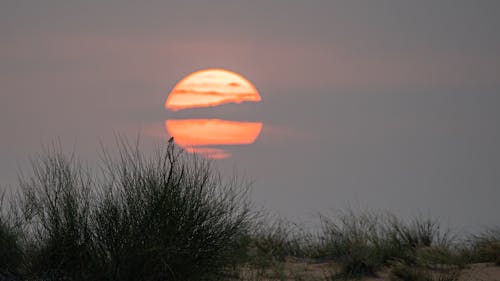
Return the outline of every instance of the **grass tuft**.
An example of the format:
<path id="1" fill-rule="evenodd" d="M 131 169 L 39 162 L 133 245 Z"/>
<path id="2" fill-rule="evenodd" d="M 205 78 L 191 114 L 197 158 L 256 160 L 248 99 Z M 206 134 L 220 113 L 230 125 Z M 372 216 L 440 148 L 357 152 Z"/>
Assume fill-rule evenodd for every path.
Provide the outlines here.
<path id="1" fill-rule="evenodd" d="M 492 262 L 499 266 L 500 266 L 500 227 L 488 229 L 482 233 L 476 235 L 472 235 L 469 239 L 468 244 L 468 248 L 464 249 L 464 255 L 469 256 L 469 262 Z"/>
<path id="2" fill-rule="evenodd" d="M 281 220 L 269 220 L 263 215 L 252 210 L 248 195 L 248 185 L 235 178 L 223 180 L 210 161 L 186 154 L 172 143 L 159 148 L 153 154 L 144 154 L 139 148 L 119 139 L 117 154 L 102 152 L 103 163 L 96 172 L 89 170 L 74 155 L 66 156 L 56 145 L 32 161 L 33 170 L 30 176 L 21 178 L 19 199 L 10 201 L 8 211 L 0 195 L 0 280 L 166 280 L 170 281 L 248 280 L 306 280 L 308 266 L 327 270 L 327 280 L 344 280 L 376 275 L 382 268 L 390 268 L 391 280 L 424 281 L 455 281 L 466 264 L 476 262 L 494 262 L 500 266 L 500 229 L 494 228 L 470 237 L 465 245 L 456 239 L 434 219 L 421 217 L 404 221 L 389 213 L 344 211 L 333 217 L 320 216 L 321 226 L 320 232 L 307 231 L 295 224 Z M 296 272 L 294 265 L 306 266 Z"/>
<path id="3" fill-rule="evenodd" d="M 100 175 L 93 174 L 82 166 L 74 157 L 67 157 L 55 148 L 33 162 L 33 175 L 21 181 L 22 193 L 21 208 L 25 218 L 25 229 L 29 230 L 28 249 L 28 261 L 25 274 L 30 277 L 52 280 L 212 280 L 222 277 L 225 270 L 236 262 L 235 256 L 241 238 L 247 231 L 251 215 L 246 186 L 234 179 L 224 182 L 208 160 L 188 156 L 173 143 L 149 156 L 124 141 L 119 141 L 119 156 L 114 158 L 108 152 L 103 155 L 104 162 Z"/>
<path id="4" fill-rule="evenodd" d="M 6 210 L 4 198 L 5 192 L 0 193 L 0 258 L 0 280 L 15 280 L 19 278 L 20 274 L 19 269 L 23 260 L 23 253 L 20 242 L 20 235 L 19 230 L 12 221 L 10 215 L 11 213 Z"/>
<path id="5" fill-rule="evenodd" d="M 439 224 L 435 220 L 429 219 L 417 218 L 406 224 L 389 213 L 373 213 L 365 212 L 357 213 L 350 210 L 332 218 L 322 217 L 323 228 L 322 241 L 323 254 L 334 258 L 342 265 L 339 275 L 349 277 L 376 276 L 377 271 L 395 261 L 403 261 L 409 264 L 417 263 L 417 252 L 421 249 L 435 246 L 448 247 L 452 239 L 450 233 L 441 231 Z"/>

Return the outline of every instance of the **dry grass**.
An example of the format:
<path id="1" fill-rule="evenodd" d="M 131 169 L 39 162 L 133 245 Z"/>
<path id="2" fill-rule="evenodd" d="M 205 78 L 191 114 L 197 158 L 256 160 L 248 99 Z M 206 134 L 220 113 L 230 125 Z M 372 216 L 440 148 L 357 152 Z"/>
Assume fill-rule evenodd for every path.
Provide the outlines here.
<path id="1" fill-rule="evenodd" d="M 189 156 L 171 144 L 152 155 L 144 155 L 139 149 L 124 142 L 119 142 L 119 155 L 116 159 L 107 154 L 103 155 L 104 163 L 100 174 L 93 174 L 74 157 L 68 157 L 55 148 L 33 161 L 33 174 L 21 181 L 21 193 L 18 210 L 22 215 L 25 240 L 22 265 L 16 266 L 23 278 L 54 280 L 218 280 L 224 276 L 227 268 L 233 267 L 240 260 L 236 257 L 241 250 L 240 240 L 248 231 L 251 215 L 246 186 L 235 180 L 223 181 L 209 161 Z M 6 258 L 12 261 L 13 253 L 1 251 L 10 254 Z M 11 235 L 14 243 L 16 237 Z M 3 265 L 2 270 L 9 268 Z"/>
<path id="2" fill-rule="evenodd" d="M 325 281 L 359 279 L 371 280 L 438 281 L 473 280 L 474 274 L 489 273 L 481 280 L 500 280 L 500 267 L 490 266 L 495 263 L 500 264 L 500 229 L 493 228 L 464 240 L 458 240 L 435 220 L 421 217 L 408 221 L 404 221 L 389 213 L 345 211 L 332 216 L 321 216 L 322 228 L 320 232 L 312 233 L 298 225 L 278 219 L 263 219 L 264 215 L 253 210 L 247 196 L 247 186 L 235 179 L 223 180 L 208 160 L 188 157 L 172 143 L 152 155 L 145 155 L 136 147 L 120 141 L 118 158 L 104 152 L 100 173 L 96 174 L 87 169 L 73 156 L 66 156 L 55 148 L 33 161 L 33 173 L 19 182 L 22 191 L 18 200 L 9 201 L 9 209 L 0 203 L 0 280 L 42 279 L 47 280 L 148 280 L 191 281 L 214 280 Z M 480 263 L 489 265 L 481 267 L 469 264 Z"/>

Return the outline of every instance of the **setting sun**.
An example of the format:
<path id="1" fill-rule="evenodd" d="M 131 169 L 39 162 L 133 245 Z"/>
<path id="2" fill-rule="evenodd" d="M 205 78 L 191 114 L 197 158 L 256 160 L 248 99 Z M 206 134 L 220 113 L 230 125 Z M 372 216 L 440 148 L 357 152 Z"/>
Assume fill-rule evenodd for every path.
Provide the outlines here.
<path id="1" fill-rule="evenodd" d="M 260 102 L 261 98 L 257 90 L 249 80 L 234 72 L 222 69 L 206 69 L 191 73 L 177 83 L 170 93 L 165 103 L 165 108 L 174 111 L 194 108 L 213 107 L 229 103 Z M 263 127 L 263 122 L 236 121 L 217 119 L 170 119 L 165 121 L 165 128 L 170 136 L 174 137 L 176 142 L 189 152 L 203 155 L 207 157 L 220 159 L 230 157 L 231 153 L 218 146 L 237 145 L 247 145 L 255 142 Z"/>
<path id="2" fill-rule="evenodd" d="M 230 103 L 255 102 L 261 101 L 261 97 L 255 87 L 244 77 L 234 72 L 222 69 L 207 69 L 194 72 L 186 77 L 176 84 L 165 103 L 165 108 L 175 111 L 191 108 L 214 106 Z"/>

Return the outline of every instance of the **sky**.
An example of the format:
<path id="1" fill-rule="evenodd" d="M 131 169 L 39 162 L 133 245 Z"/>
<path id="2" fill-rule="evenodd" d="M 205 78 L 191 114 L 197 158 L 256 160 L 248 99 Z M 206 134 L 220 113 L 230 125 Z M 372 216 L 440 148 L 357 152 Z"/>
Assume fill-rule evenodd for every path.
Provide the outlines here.
<path id="1" fill-rule="evenodd" d="M 57 139 L 65 149 L 76 151 L 83 160 L 93 163 L 98 159 L 99 145 L 113 146 L 116 132 L 134 139 L 139 133 L 145 146 L 166 141 L 165 120 L 180 118 L 213 118 L 264 123 L 261 133 L 254 144 L 230 147 L 231 157 L 215 161 L 223 174 L 235 171 L 253 180 L 252 195 L 257 205 L 285 218 L 306 219 L 316 213 L 349 207 L 376 210 L 388 210 L 401 216 L 430 215 L 457 228 L 467 230 L 500 224 L 500 109 L 500 2 L 495 0 L 343 1 L 254 0 L 250 1 L 129 1 L 3 0 L 0 6 L 0 187 L 15 191 L 18 174 L 29 167 L 29 158 Z M 173 112 L 165 109 L 165 100 L 177 82 L 190 73 L 207 68 L 223 68 L 239 73 L 253 83 L 262 98 L 262 102 L 203 108 L 195 111 Z"/>

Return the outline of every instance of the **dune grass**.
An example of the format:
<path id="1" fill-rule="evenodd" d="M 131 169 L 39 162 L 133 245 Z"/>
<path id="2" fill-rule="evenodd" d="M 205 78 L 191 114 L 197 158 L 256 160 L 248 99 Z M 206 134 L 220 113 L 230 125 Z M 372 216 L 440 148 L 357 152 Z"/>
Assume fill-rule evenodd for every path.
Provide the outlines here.
<path id="1" fill-rule="evenodd" d="M 168 144 L 151 154 L 142 153 L 138 146 L 119 140 L 117 154 L 103 152 L 102 164 L 95 172 L 88 169 L 73 155 L 65 155 L 55 146 L 33 160 L 31 174 L 20 179 L 20 193 L 6 204 L 2 194 L 0 200 L 0 280 L 167 280 L 171 281 L 210 280 L 309 280 L 306 273 L 289 269 L 293 262 L 333 264 L 321 280 L 345 280 L 377 275 L 381 269 L 390 268 L 392 280 L 457 280 L 459 271 L 468 263 L 481 262 L 495 262 L 500 266 L 500 229 L 493 228 L 463 240 L 457 240 L 448 229 L 443 229 L 437 220 L 421 217 L 405 221 L 389 213 L 344 211 L 331 215 L 320 215 L 321 230 L 313 233 L 296 224 L 279 219 L 269 219 L 264 212 L 255 212 L 248 198 L 248 185 L 235 178 L 224 180 L 208 160 L 188 155 L 173 144 Z"/>
<path id="2" fill-rule="evenodd" d="M 23 260 L 23 252 L 21 246 L 20 235 L 19 230 L 13 222 L 5 205 L 5 192 L 0 193 L 0 280 L 16 279 L 20 277 L 19 269 Z"/>
<path id="3" fill-rule="evenodd" d="M 108 153 L 103 153 L 103 164 L 99 173 L 93 173 L 82 165 L 74 156 L 67 157 L 57 149 L 50 150 L 44 155 L 34 160 L 32 176 L 21 179 L 21 191 L 18 209 L 23 218 L 23 229 L 26 234 L 23 266 L 13 266 L 21 270 L 24 278 L 55 280 L 216 280 L 237 261 L 234 257 L 239 251 L 241 237 L 246 233 L 252 215 L 247 197 L 247 187 L 235 179 L 224 182 L 209 161 L 186 155 L 172 143 L 150 155 L 145 155 L 136 147 L 119 141 L 119 156 L 114 158 Z M 1 227 L 2 247 L 16 248 L 16 237 L 2 221 Z M 10 270 L 9 264 L 2 264 L 2 270 Z"/>
<path id="4" fill-rule="evenodd" d="M 357 213 L 351 210 L 346 212 L 342 212 L 336 217 L 322 217 L 323 230 L 320 238 L 323 255 L 329 256 L 340 263 L 342 269 L 337 274 L 337 278 L 357 278 L 363 276 L 376 276 L 378 271 L 385 266 L 389 266 L 395 262 L 402 262 L 409 265 L 428 262 L 433 263 L 433 259 L 436 255 L 433 249 L 448 249 L 452 242 L 452 237 L 448 231 L 442 231 L 438 222 L 428 218 L 416 218 L 408 222 L 404 222 L 393 215 L 388 213 L 364 212 Z M 428 249 L 427 256 L 421 254 L 424 249 Z"/>
<path id="5" fill-rule="evenodd" d="M 467 242 L 467 246 L 464 250 L 464 255 L 468 257 L 468 262 L 493 262 L 500 267 L 500 226 L 495 228 L 490 228 L 478 234 L 471 235 Z"/>

